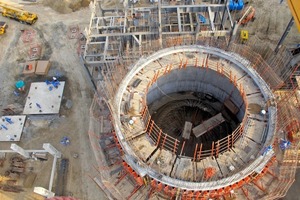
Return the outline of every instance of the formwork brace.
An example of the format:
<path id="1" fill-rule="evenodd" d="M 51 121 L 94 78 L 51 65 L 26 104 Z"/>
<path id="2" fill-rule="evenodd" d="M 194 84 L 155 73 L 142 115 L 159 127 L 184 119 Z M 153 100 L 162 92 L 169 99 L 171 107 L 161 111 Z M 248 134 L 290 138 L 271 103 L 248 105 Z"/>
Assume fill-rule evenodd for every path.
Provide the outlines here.
<path id="1" fill-rule="evenodd" d="M 143 186 L 137 185 L 131 193 L 126 199 L 128 200 L 132 199 L 130 198 Z"/>
<path id="2" fill-rule="evenodd" d="M 249 195 L 249 191 L 243 187 L 241 187 L 243 193 L 247 199 L 248 200 L 250 200 Z"/>
<path id="3" fill-rule="evenodd" d="M 185 68 L 186 68 L 188 63 L 188 59 L 186 59 L 186 61 L 183 66 Z"/>
<path id="4" fill-rule="evenodd" d="M 275 174 L 275 173 L 270 170 L 270 169 L 266 167 L 265 170 L 266 168 L 266 172 L 273 176 L 274 178 L 278 179 L 278 178 Z"/>
<path id="5" fill-rule="evenodd" d="M 262 184 L 260 184 L 259 185 L 258 180 L 251 182 L 258 188 L 262 191 L 265 192 L 266 191 Z"/>
<path id="6" fill-rule="evenodd" d="M 184 147 L 185 147 L 185 142 L 184 140 L 182 146 L 181 150 L 180 155 L 182 155 Z"/>
<path id="7" fill-rule="evenodd" d="M 121 175 L 115 183 L 114 185 L 116 186 L 117 185 L 125 178 L 128 173 L 127 171 L 122 170 L 122 174 Z"/>

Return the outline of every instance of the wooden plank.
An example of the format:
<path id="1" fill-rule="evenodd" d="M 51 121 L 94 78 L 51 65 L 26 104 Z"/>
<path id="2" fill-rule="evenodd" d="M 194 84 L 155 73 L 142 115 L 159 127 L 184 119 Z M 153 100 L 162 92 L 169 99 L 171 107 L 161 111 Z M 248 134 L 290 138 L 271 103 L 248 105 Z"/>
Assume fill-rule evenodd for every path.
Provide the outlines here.
<path id="1" fill-rule="evenodd" d="M 221 113 L 218 114 L 205 121 L 201 124 L 197 126 L 192 129 L 193 133 L 197 138 L 204 134 L 210 130 L 211 130 L 225 121 Z"/>
<path id="2" fill-rule="evenodd" d="M 187 140 L 191 137 L 190 136 L 192 128 L 192 123 L 187 121 L 185 123 L 182 137 Z"/>

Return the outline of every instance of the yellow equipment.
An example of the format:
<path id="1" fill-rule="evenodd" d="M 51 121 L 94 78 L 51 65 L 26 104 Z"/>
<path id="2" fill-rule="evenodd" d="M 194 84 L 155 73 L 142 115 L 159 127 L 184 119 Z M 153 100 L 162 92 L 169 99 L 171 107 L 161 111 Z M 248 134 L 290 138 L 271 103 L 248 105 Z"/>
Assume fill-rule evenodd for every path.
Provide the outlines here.
<path id="1" fill-rule="evenodd" d="M 0 2 L 0 11 L 1 9 L 2 16 L 14 19 L 22 23 L 30 24 L 30 25 L 34 24 L 37 20 L 38 18 L 36 14 L 34 13 L 29 12 L 19 8 L 17 8 L 13 6 Z"/>
<path id="2" fill-rule="evenodd" d="M 11 179 L 11 178 L 3 176 L 0 175 L 0 182 L 3 182 Z"/>
<path id="3" fill-rule="evenodd" d="M 287 1 L 293 17 L 298 30 L 300 33 L 300 1 L 298 0 L 289 0 Z"/>
<path id="4" fill-rule="evenodd" d="M 247 41 L 249 36 L 248 33 L 248 31 L 246 30 L 241 30 L 240 37 L 240 38 L 242 41 L 243 42 Z"/>
<path id="5" fill-rule="evenodd" d="M 0 22 L 0 35 L 4 34 L 6 29 L 6 22 Z"/>

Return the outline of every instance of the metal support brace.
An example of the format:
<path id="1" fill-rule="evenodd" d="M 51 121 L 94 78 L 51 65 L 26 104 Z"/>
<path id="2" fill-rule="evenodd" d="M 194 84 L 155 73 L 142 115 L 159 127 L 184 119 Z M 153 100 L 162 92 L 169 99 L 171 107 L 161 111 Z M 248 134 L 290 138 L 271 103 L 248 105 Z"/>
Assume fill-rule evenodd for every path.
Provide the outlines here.
<path id="1" fill-rule="evenodd" d="M 223 30 L 224 28 L 224 24 L 223 26 L 226 16 L 225 18 L 226 10 L 228 13 L 227 6 L 228 0 L 226 0 L 225 3 L 225 5 L 221 19 L 220 29 Z"/>
<path id="2" fill-rule="evenodd" d="M 178 22 L 178 26 L 179 32 L 182 32 L 182 26 L 181 21 L 180 10 L 178 6 L 177 8 L 177 14 Z"/>
<path id="3" fill-rule="evenodd" d="M 162 41 L 162 24 L 160 23 L 162 23 L 161 8 L 161 1 L 163 0 L 158 0 L 158 8 L 159 22 L 159 28 L 158 26 L 159 32 L 159 41 L 161 48 L 163 46 Z"/>
<path id="4" fill-rule="evenodd" d="M 285 39 L 294 23 L 294 18 L 292 17 L 289 22 L 285 30 L 278 43 L 275 49 L 275 53 L 277 53 L 279 49 L 281 46 L 281 45 Z"/>
<path id="5" fill-rule="evenodd" d="M 110 37 L 106 36 L 105 41 L 104 51 L 103 56 L 104 54 L 104 59 L 106 59 L 107 51 L 109 43 L 109 38 Z"/>
<path id="6" fill-rule="evenodd" d="M 214 20 L 214 16 L 212 12 L 210 7 L 208 7 L 208 11 L 210 23 L 211 29 L 213 31 L 215 31 Z"/>
<path id="7" fill-rule="evenodd" d="M 134 35 L 132 35 L 132 36 L 139 45 L 140 47 L 141 45 L 140 40 Z"/>

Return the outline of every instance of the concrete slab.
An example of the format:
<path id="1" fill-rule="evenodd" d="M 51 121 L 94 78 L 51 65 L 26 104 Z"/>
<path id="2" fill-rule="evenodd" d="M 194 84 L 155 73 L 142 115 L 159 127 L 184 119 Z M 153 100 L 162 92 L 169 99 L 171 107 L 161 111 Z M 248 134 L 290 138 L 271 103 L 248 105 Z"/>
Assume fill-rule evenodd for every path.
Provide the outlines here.
<path id="1" fill-rule="evenodd" d="M 21 136 L 23 131 L 24 123 L 25 125 L 26 116 L 24 115 L 16 115 L 14 116 L 2 116 L 0 119 L 0 141 L 20 141 Z M 7 119 L 13 123 L 9 123 L 6 119 Z"/>
<path id="2" fill-rule="evenodd" d="M 132 142 L 133 146 L 136 147 L 135 152 L 144 160 L 146 160 L 149 156 L 156 148 L 157 147 L 153 145 L 145 138 L 147 137 L 137 137 L 139 138 L 135 138 Z"/>
<path id="3" fill-rule="evenodd" d="M 31 83 L 31 85 L 27 98 L 23 112 L 23 114 L 58 114 L 60 109 L 61 102 L 64 89 L 65 83 L 63 80 L 57 88 L 56 88 L 52 86 L 52 90 L 50 91 L 49 89 L 50 85 L 48 85 L 44 82 L 39 82 Z"/>
<path id="4" fill-rule="evenodd" d="M 191 181 L 193 178 L 193 168 L 192 163 L 190 158 L 181 158 L 176 160 L 176 163 L 174 167 L 175 170 L 173 172 L 173 177 L 175 177 L 179 178 L 183 180 L 187 180 Z"/>

